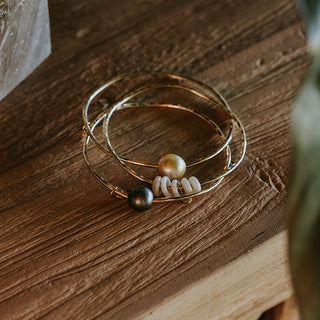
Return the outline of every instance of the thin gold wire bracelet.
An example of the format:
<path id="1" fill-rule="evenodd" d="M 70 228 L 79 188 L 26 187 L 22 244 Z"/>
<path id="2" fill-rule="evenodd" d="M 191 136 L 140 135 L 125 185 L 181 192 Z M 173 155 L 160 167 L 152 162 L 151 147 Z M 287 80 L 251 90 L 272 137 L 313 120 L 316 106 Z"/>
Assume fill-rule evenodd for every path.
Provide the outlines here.
<path id="1" fill-rule="evenodd" d="M 201 185 L 208 184 L 223 178 L 228 174 L 232 172 L 238 166 L 242 160 L 245 154 L 246 146 L 246 138 L 244 130 L 242 125 L 238 118 L 232 113 L 233 120 L 238 126 L 241 132 L 241 143 L 242 149 L 240 154 L 237 160 L 233 162 L 230 161 L 221 173 L 202 182 Z M 138 173 L 128 165 L 125 161 L 121 160 L 114 149 L 112 145 L 108 134 L 106 134 L 106 140 L 108 147 L 114 158 L 124 170 L 125 170 L 133 176 L 143 182 L 150 183 L 154 183 L 151 181 L 142 175 Z M 106 124 L 106 132 L 108 131 L 109 123 L 112 115 L 121 105 L 121 103 L 117 103 L 108 113 Z M 169 198 L 176 200 L 182 199 L 191 198 L 190 193 L 185 195 L 181 195 L 178 197 L 167 197 L 157 199 L 165 202 Z M 192 193 L 192 196 L 199 195 L 212 190 L 212 188 L 203 190 Z M 188 109 L 180 106 L 173 106 L 176 108 L 184 110 L 188 110 Z M 193 110 L 189 109 L 191 113 L 196 114 Z M 204 115 L 202 119 L 206 119 Z M 231 158 L 231 150 L 230 153 L 230 160 Z M 228 151 L 230 148 L 228 144 Z"/>
<path id="2" fill-rule="evenodd" d="M 83 153 L 85 161 L 93 174 L 118 197 L 127 198 L 130 206 L 137 210 L 142 211 L 148 209 L 153 203 L 180 200 L 187 200 L 193 197 L 210 191 L 216 187 L 226 175 L 233 171 L 240 163 L 245 155 L 246 147 L 246 137 L 244 129 L 240 121 L 232 111 L 225 100 L 218 92 L 199 82 L 188 78 L 164 73 L 133 73 L 131 74 L 121 75 L 112 79 L 93 93 L 88 102 L 83 108 L 84 128 L 84 136 Z M 181 179 L 182 185 L 174 178 L 180 178 L 182 177 L 157 177 L 153 181 L 144 177 L 140 174 L 131 168 L 128 164 L 132 164 L 154 168 L 158 165 L 127 159 L 119 156 L 115 151 L 110 141 L 109 134 L 109 128 L 110 120 L 114 112 L 127 108 L 140 108 L 138 107 L 169 108 L 178 109 L 190 112 L 210 124 L 218 133 L 223 143 L 222 147 L 219 148 L 207 156 L 194 161 L 184 166 L 189 167 L 202 163 L 214 157 L 225 149 L 226 155 L 226 162 L 222 171 L 217 175 L 200 183 L 195 177 L 190 177 L 189 181 L 185 178 Z M 222 109 L 230 119 L 230 127 L 226 137 L 216 123 L 206 115 L 196 110 L 196 107 L 187 107 L 179 104 L 159 103 L 155 103 L 151 104 L 142 102 L 138 103 L 130 101 L 146 91 L 155 89 L 156 88 L 178 88 L 201 98 L 209 102 L 212 107 Z M 98 149 L 108 156 L 110 156 L 128 173 L 141 181 L 153 184 L 157 178 L 158 186 L 157 192 L 152 193 L 149 188 L 143 187 L 135 188 L 129 192 L 119 187 L 112 184 L 99 173 L 91 162 L 88 156 L 88 146 L 90 139 Z M 126 79 L 137 78 L 142 75 L 153 76 L 159 76 L 161 81 L 149 84 L 143 83 L 133 88 L 133 90 L 127 92 L 118 99 L 116 99 L 92 121 L 90 122 L 88 118 L 88 110 L 94 99 L 110 87 L 118 82 Z M 233 123 L 240 129 L 241 141 L 241 152 L 236 161 L 231 161 L 231 150 L 229 144 L 232 138 Z M 95 128 L 101 123 L 101 121 L 106 142 L 106 146 L 99 142 L 94 133 Z M 177 80 L 185 83 L 167 83 L 168 78 Z M 154 194 L 159 192 L 163 191 L 164 195 Z M 212 184 L 204 189 L 203 189 L 207 184 Z M 174 155 L 174 159 L 180 158 Z M 162 81 L 161 78 L 167 78 Z"/>
<path id="3" fill-rule="evenodd" d="M 147 107 L 168 107 L 187 111 L 191 112 L 198 117 L 203 119 L 213 126 L 218 132 L 221 137 L 225 140 L 224 136 L 222 132 L 219 127 L 215 124 L 216 123 L 204 115 L 194 110 L 175 105 L 163 105 L 157 104 L 159 105 L 150 105 Z M 143 182 L 152 183 L 152 181 L 142 176 L 137 174 L 137 172 L 131 169 L 129 173 L 131 174 Z M 105 110 L 105 111 L 101 113 L 95 121 L 93 121 L 94 127 L 98 124 L 97 122 L 104 118 L 109 114 L 109 110 Z M 135 161 L 127 160 L 124 162 L 151 167 L 156 167 L 158 166 Z M 229 146 L 227 146 L 227 157 L 226 161 L 225 169 L 230 165 L 231 159 L 231 154 Z M 139 106 L 126 103 L 127 104 L 120 104 L 120 108 L 118 110 L 125 108 L 132 107 L 139 107 Z M 217 178 L 216 177 L 209 179 L 202 184 L 207 184 L 211 182 L 224 177 Z M 154 200 L 156 201 L 154 202 L 167 201 L 167 198 L 162 198 Z M 180 197 L 174 197 L 174 200 L 181 199 L 181 195 Z M 203 191 L 202 190 L 201 194 L 208 191 L 212 189 L 211 187 L 209 190 Z M 214 155 L 222 150 L 214 152 Z M 212 158 L 209 155 L 207 158 L 208 159 Z M 104 152 L 105 149 L 99 149 Z M 142 107 L 146 107 L 143 104 Z M 117 194 L 117 191 L 113 192 Z M 199 193 L 195 193 L 196 196 Z M 100 147 L 99 143 L 97 146 Z M 109 151 L 107 154 L 110 155 Z M 198 161 L 199 163 L 203 161 Z M 105 129 L 102 130 L 105 132 Z M 97 177 L 100 181 L 99 177 Z"/>
<path id="4" fill-rule="evenodd" d="M 155 87 L 150 85 L 139 89 L 131 93 L 119 101 L 115 103 L 107 115 L 104 126 L 105 134 L 107 142 L 107 150 L 112 153 L 116 160 L 119 160 L 119 164 L 123 166 L 123 168 L 131 172 L 135 177 L 139 179 L 139 175 L 138 175 L 126 165 L 127 161 L 118 156 L 111 144 L 107 130 L 108 130 L 110 119 L 113 113 L 117 110 L 121 109 L 124 105 L 128 104 L 129 100 L 133 97 L 149 88 L 153 88 Z M 236 168 L 243 158 L 245 153 L 246 147 L 246 137 L 245 132 L 243 126 L 240 121 L 236 116 L 230 109 L 228 105 L 226 109 L 224 109 L 225 105 L 221 105 L 221 107 L 225 113 L 229 116 L 232 121 L 236 123 L 241 132 L 242 148 L 242 152 L 238 160 L 234 164 L 234 169 L 229 168 L 228 172 L 224 172 L 221 177 L 225 176 L 227 174 Z M 214 157 L 227 147 L 230 142 L 232 138 L 232 131 L 233 125 L 231 124 L 230 129 L 232 130 L 228 132 L 227 140 L 225 138 L 225 142 L 222 147 L 203 158 L 198 159 L 186 165 L 188 167 L 196 165 L 206 161 Z M 188 111 L 199 117 L 212 124 L 221 132 L 217 125 L 210 119 L 206 116 L 199 112 L 194 109 L 189 108 L 179 105 L 160 104 L 152 105 L 152 104 L 148 107 L 154 106 L 161 107 L 161 105 L 177 109 Z M 134 161 L 134 164 L 156 168 L 158 165 L 149 164 L 142 162 Z M 202 97 L 203 95 L 193 90 L 192 92 Z M 160 84 L 159 87 L 173 87 L 166 84 L 162 86 Z M 191 91 L 190 88 L 179 86 L 181 88 Z M 150 182 L 141 176 L 141 181 Z"/>
<path id="5" fill-rule="evenodd" d="M 241 127 L 243 126 L 241 124 L 231 111 L 228 105 L 221 95 L 212 89 L 211 88 L 211 92 L 214 93 L 221 99 L 222 103 L 221 105 L 215 101 L 198 92 L 191 88 L 185 86 L 177 85 L 162 84 L 158 85 L 150 85 L 139 88 L 132 92 L 131 92 L 117 104 L 124 105 L 128 105 L 128 100 L 145 91 L 149 89 L 158 88 L 179 88 L 187 90 L 207 100 L 214 105 L 221 108 L 230 118 L 230 119 L 235 118 L 236 122 L 239 122 Z M 87 133 L 95 144 L 99 148 L 108 155 L 110 155 L 110 149 L 102 145 L 96 138 L 91 129 L 90 124 L 88 120 L 88 112 L 90 105 L 92 101 L 96 96 L 98 94 L 102 92 L 101 87 L 91 96 L 84 108 L 83 115 L 84 123 Z M 225 140 L 225 142 L 218 150 L 214 151 L 210 154 L 205 157 L 195 160 L 193 162 L 186 164 L 187 167 L 199 164 L 212 158 L 221 152 L 230 142 L 232 138 L 231 134 L 233 127 L 233 123 L 231 122 L 229 131 Z M 156 168 L 158 166 L 155 164 L 149 164 L 144 162 L 132 160 L 119 156 L 119 158 L 125 162 L 138 165 Z M 125 76 L 122 77 L 118 76 L 116 81 L 112 79 L 103 86 L 104 90 L 105 90 L 111 85 L 124 78 Z M 176 107 L 178 109 L 191 109 L 189 108 L 185 108 L 181 105 Z M 192 110 L 194 114 L 200 114 L 196 110 Z M 195 83 L 199 85 L 199 82 L 195 82 Z M 244 131 L 242 127 L 243 133 Z M 205 117 L 204 115 L 201 116 Z"/>
<path id="6" fill-rule="evenodd" d="M 89 159 L 88 154 L 88 146 L 90 137 L 85 131 L 85 138 L 83 146 L 83 152 L 85 160 L 88 166 L 91 170 L 94 175 L 107 187 L 115 194 L 121 197 L 126 197 L 127 193 L 122 189 L 113 185 L 104 179 L 94 168 Z M 184 200 L 209 191 L 214 188 L 222 181 L 223 177 L 214 177 L 202 182 L 201 181 L 201 186 L 214 182 L 214 185 L 200 192 L 195 193 L 191 195 L 187 195 L 176 197 L 171 197 L 170 201 L 175 200 Z M 213 120 L 209 119 L 203 115 L 198 113 L 194 113 L 199 117 L 206 120 L 213 127 L 218 130 L 218 134 L 223 142 L 224 137 L 223 133 Z M 105 111 L 104 114 L 100 115 L 92 122 L 91 127 L 94 132 L 97 125 L 108 115 L 108 111 Z M 230 167 L 231 163 L 231 150 L 228 144 L 226 148 L 226 159 L 224 167 L 225 170 Z M 130 169 L 129 173 L 140 180 L 147 183 L 152 184 L 152 180 L 146 178 L 140 175 L 138 175 L 136 171 L 131 168 Z M 155 198 L 153 202 L 162 202 L 169 201 L 167 197 Z M 180 108 L 177 106 L 171 105 L 167 105 L 168 108 Z M 182 111 L 183 110 L 187 110 L 191 113 L 191 110 L 184 108 L 180 107 Z M 137 106 L 130 106 L 126 105 L 125 108 L 135 107 Z M 161 108 L 165 107 L 162 104 Z M 151 107 L 157 107 L 155 106 L 148 106 Z M 138 165 L 141 165 L 140 161 Z M 132 162 L 135 164 L 137 162 Z M 125 168 L 126 172 L 128 170 Z M 129 162 L 130 160 L 126 161 Z"/>

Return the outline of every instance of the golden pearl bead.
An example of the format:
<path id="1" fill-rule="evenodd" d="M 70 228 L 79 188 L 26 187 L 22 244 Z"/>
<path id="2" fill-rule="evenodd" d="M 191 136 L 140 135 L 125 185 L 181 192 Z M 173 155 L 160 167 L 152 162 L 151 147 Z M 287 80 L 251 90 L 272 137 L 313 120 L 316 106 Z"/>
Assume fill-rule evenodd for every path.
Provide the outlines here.
<path id="1" fill-rule="evenodd" d="M 170 180 L 175 179 L 177 179 L 182 178 L 186 170 L 186 164 L 184 160 L 179 156 L 174 154 L 167 154 L 163 156 L 162 156 L 159 162 L 158 167 L 158 171 L 161 176 L 168 176 Z"/>

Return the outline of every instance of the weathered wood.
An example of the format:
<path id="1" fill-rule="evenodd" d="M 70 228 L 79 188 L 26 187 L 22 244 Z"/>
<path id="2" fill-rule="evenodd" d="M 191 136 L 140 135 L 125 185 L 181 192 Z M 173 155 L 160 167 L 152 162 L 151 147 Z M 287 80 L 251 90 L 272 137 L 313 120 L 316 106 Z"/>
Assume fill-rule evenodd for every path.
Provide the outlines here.
<path id="1" fill-rule="evenodd" d="M 48 10 L 48 5 L 47 0 L 35 0 L 31 1 L 17 0 L 1 0 L 0 3 L 0 101 L 4 97 L 33 71 L 51 52 L 50 33 Z"/>
<path id="2" fill-rule="evenodd" d="M 224 305 L 236 306 L 228 319 L 238 319 L 240 310 L 256 315 L 265 307 L 276 305 L 290 293 L 285 272 L 286 259 L 282 235 L 286 228 L 285 203 L 290 145 L 288 136 L 290 107 L 302 76 L 309 61 L 305 47 L 304 29 L 293 1 L 204 1 L 200 0 L 166 1 L 59 1 L 51 0 L 49 4 L 51 14 L 53 53 L 27 80 L 1 102 L 0 169 L 0 313 L 3 319 L 62 318 L 90 319 L 96 317 L 104 319 L 130 319 L 153 312 L 159 315 L 181 295 L 195 290 L 208 279 L 221 284 L 216 294 Z M 216 87 L 224 94 L 245 126 L 248 136 L 248 149 L 244 163 L 213 192 L 195 199 L 190 205 L 175 203 L 155 206 L 143 214 L 133 213 L 124 202 L 110 197 L 108 191 L 96 181 L 84 164 L 81 152 L 82 105 L 93 90 L 117 73 L 136 69 L 165 70 L 196 78 Z M 222 298 L 223 285 L 230 277 L 228 270 L 237 278 L 238 262 L 245 261 L 246 267 L 257 262 L 255 253 L 260 257 L 274 257 L 270 266 L 264 258 L 261 267 L 264 282 L 257 284 L 255 270 L 238 271 L 248 295 L 235 303 L 233 293 Z M 176 142 L 174 125 L 168 127 L 161 117 L 158 122 L 168 134 L 153 140 L 152 151 Z M 145 153 L 144 144 L 128 144 L 128 152 Z M 271 279 L 275 284 L 263 293 L 260 288 Z M 142 130 L 152 130 L 156 114 Z M 115 139 L 122 144 L 128 141 L 116 131 Z M 132 137 L 144 138 L 137 127 Z M 209 295 L 214 294 L 214 288 L 205 286 Z M 229 288 L 239 288 L 236 283 L 229 282 Z M 209 319 L 213 311 L 206 305 Z M 135 117 L 126 119 L 133 126 Z M 187 157 L 193 150 L 183 149 Z M 249 309 L 245 304 L 253 301 Z M 187 133 L 189 123 L 184 126 Z"/>
<path id="3" fill-rule="evenodd" d="M 258 319 L 259 314 L 272 306 L 280 299 L 286 299 L 292 294 L 291 282 L 287 268 L 286 253 L 287 234 L 283 232 L 251 251 L 201 280 L 171 297 L 169 301 L 164 301 L 162 305 L 153 308 L 138 318 L 151 320 L 156 319 L 215 319 L 220 320 L 227 319 Z M 281 296 L 274 296 L 275 291 L 281 292 Z M 272 252 L 269 247 L 273 248 Z"/>

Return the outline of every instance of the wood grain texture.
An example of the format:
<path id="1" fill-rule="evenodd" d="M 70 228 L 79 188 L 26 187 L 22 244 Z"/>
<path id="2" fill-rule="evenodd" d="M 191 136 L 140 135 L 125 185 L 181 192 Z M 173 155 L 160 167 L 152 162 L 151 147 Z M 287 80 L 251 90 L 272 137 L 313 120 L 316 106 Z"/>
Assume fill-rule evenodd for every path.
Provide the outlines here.
<path id="1" fill-rule="evenodd" d="M 50 31 L 48 11 L 48 4 L 47 0 L 35 0 L 31 1 L 19 0 L 1 0 L 0 3 L 0 101 L 4 97 L 33 71 L 51 52 Z"/>
<path id="2" fill-rule="evenodd" d="M 309 60 L 305 47 L 304 29 L 294 2 L 290 0 L 232 1 L 213 0 L 155 1 L 107 1 L 51 0 L 49 4 L 52 29 L 53 53 L 30 77 L 0 103 L 0 198 L 0 313 L 2 319 L 94 319 L 134 319 L 165 310 L 182 294 L 187 295 L 208 279 L 218 279 L 221 286 L 217 293 L 224 305 L 235 306 L 228 319 L 239 319 L 240 312 L 257 315 L 265 307 L 274 306 L 290 294 L 284 274 L 286 259 L 282 234 L 286 228 L 285 203 L 290 145 L 288 133 L 290 107 Z M 242 165 L 212 193 L 199 197 L 189 205 L 177 203 L 158 205 L 142 214 L 132 212 L 125 202 L 110 197 L 108 191 L 97 182 L 86 167 L 81 154 L 82 125 L 81 110 L 90 93 L 112 76 L 121 72 L 142 69 L 170 71 L 199 79 L 221 91 L 243 123 L 248 135 L 248 150 Z M 256 271 L 242 270 L 237 265 L 243 261 L 247 267 L 256 262 L 255 252 L 262 257 L 273 256 L 272 264 L 262 266 L 266 286 L 270 279 L 279 284 L 269 287 L 264 296 L 259 284 L 254 282 Z M 233 288 L 239 288 L 236 283 L 229 283 L 229 291 L 223 294 L 223 285 L 230 277 L 230 271 L 235 279 L 238 271 L 249 297 L 239 296 L 236 304 Z M 201 315 L 203 319 L 220 318 L 208 305 Z M 160 147 L 165 137 L 159 137 L 154 143 Z M 214 295 L 215 289 L 206 287 L 210 295 Z M 129 151 L 135 152 L 139 150 L 129 146 Z M 190 319 L 195 319 L 195 314 L 190 314 Z"/>
<path id="3" fill-rule="evenodd" d="M 292 291 L 290 278 L 286 263 L 287 234 L 284 231 L 258 247 L 201 280 L 194 284 L 190 287 L 183 290 L 153 309 L 152 309 L 138 318 L 151 320 L 156 319 L 216 319 L 220 320 L 227 319 L 257 319 L 263 310 L 270 308 L 279 298 L 279 296 L 273 296 L 275 291 L 281 292 L 281 298 L 285 299 L 291 296 Z"/>

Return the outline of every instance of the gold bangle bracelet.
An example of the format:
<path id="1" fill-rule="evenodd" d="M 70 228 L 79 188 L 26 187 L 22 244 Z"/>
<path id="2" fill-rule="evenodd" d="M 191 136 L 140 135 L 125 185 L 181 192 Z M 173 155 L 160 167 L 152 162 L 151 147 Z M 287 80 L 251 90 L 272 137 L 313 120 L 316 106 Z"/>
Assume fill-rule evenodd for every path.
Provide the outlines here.
<path id="1" fill-rule="evenodd" d="M 112 194 L 122 198 L 128 198 L 129 205 L 140 212 L 149 208 L 153 203 L 180 200 L 188 200 L 195 196 L 208 192 L 217 186 L 225 176 L 234 170 L 240 163 L 244 156 L 246 148 L 246 137 L 244 129 L 240 121 L 232 111 L 225 100 L 218 92 L 199 82 L 191 79 L 166 73 L 154 72 L 140 72 L 117 76 L 109 81 L 93 93 L 83 109 L 84 133 L 83 155 L 86 162 L 91 171 L 104 185 L 110 189 Z M 118 155 L 111 143 L 109 135 L 109 126 L 113 114 L 117 111 L 129 108 L 165 108 L 182 110 L 191 113 L 206 122 L 215 129 L 223 144 L 208 155 L 185 164 L 183 159 L 176 155 L 166 155 L 160 162 L 160 168 L 155 164 L 129 159 Z M 135 188 L 129 192 L 110 183 L 105 177 L 98 173 L 88 156 L 88 145 L 91 139 L 93 145 L 106 155 L 113 158 L 127 173 L 145 183 L 152 184 L 153 193 L 146 187 Z M 210 178 L 200 182 L 194 177 L 187 179 L 177 174 L 177 166 L 179 162 L 183 174 L 187 168 L 203 163 L 215 157 L 224 151 L 226 155 L 225 163 L 222 171 Z M 211 118 L 198 109 L 201 104 L 205 104 L 215 111 L 222 113 L 228 118 L 229 126 L 228 132 L 224 134 L 218 124 Z M 240 132 L 241 150 L 236 160 L 232 162 L 230 143 L 233 138 L 234 123 Z M 132 168 L 131 165 L 154 168 L 168 172 L 168 178 L 164 172 L 153 180 L 145 177 Z M 90 107 L 96 100 L 100 101 L 101 108 L 93 120 L 89 119 Z M 102 127 L 104 142 L 98 140 L 94 132 L 98 126 Z M 179 94 L 171 96 L 172 100 L 163 102 L 167 94 L 163 95 L 163 92 L 179 92 Z M 198 105 L 194 105 L 194 97 L 198 98 Z M 109 93 L 107 100 L 104 93 Z M 184 98 L 189 95 L 189 102 Z M 181 183 L 177 179 L 182 178 Z"/>

